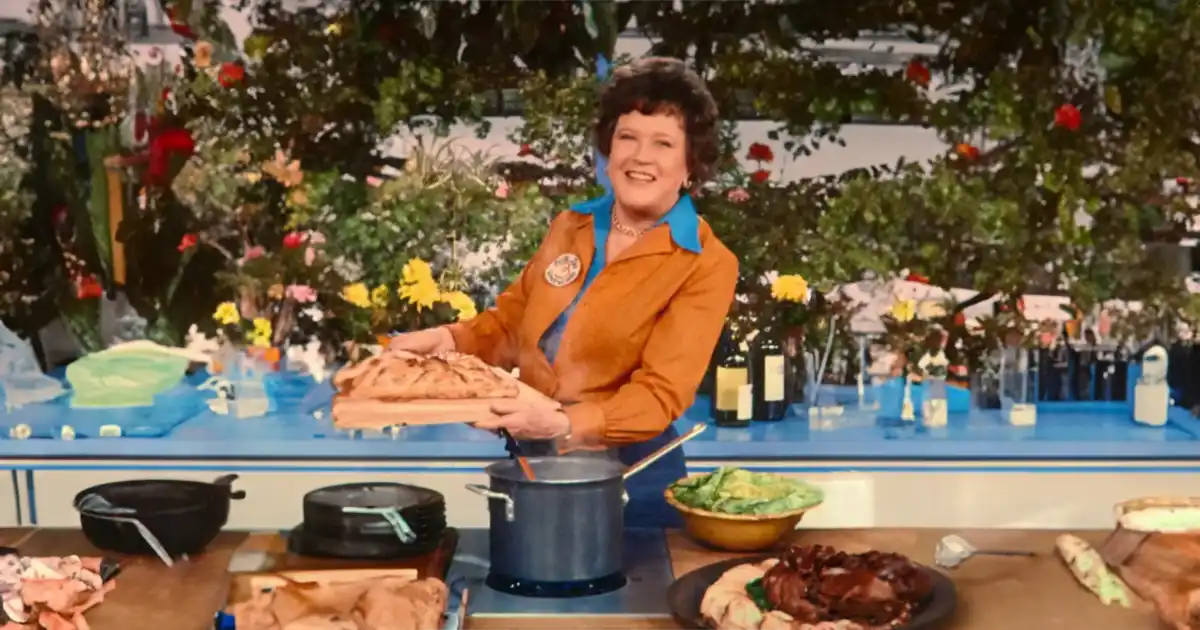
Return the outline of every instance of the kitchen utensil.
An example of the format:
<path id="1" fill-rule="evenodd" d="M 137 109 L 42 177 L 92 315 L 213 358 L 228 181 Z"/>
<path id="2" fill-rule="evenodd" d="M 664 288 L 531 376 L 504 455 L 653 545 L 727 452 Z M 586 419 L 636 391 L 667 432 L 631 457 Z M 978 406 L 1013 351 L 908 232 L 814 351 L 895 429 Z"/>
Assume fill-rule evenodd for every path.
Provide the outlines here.
<path id="1" fill-rule="evenodd" d="M 307 534 L 318 538 L 359 540 L 384 536 L 395 538 L 406 544 L 415 544 L 420 539 L 437 539 L 445 526 L 445 500 L 442 494 L 429 489 L 399 483 L 362 483 L 331 486 L 311 491 L 303 499 L 304 526 Z"/>
<path id="2" fill-rule="evenodd" d="M 129 524 L 136 528 L 139 534 L 154 554 L 168 567 L 173 567 L 173 560 L 157 538 L 135 515 L 135 510 L 128 508 L 122 508 L 114 506 L 100 495 L 90 494 L 82 498 L 77 504 L 79 511 L 88 513 L 92 518 L 110 520 L 110 521 Z"/>
<path id="3" fill-rule="evenodd" d="M 649 466 L 673 450 L 702 433 L 707 428 L 707 424 L 702 423 L 695 426 L 686 433 L 677 437 L 643 459 L 636 462 L 625 471 L 622 479 L 627 480 L 632 476 Z"/>
<path id="4" fill-rule="evenodd" d="M 744 552 L 759 551 L 772 547 L 793 530 L 807 512 L 818 507 L 820 503 L 806 507 L 775 514 L 753 515 L 728 514 L 703 510 L 684 505 L 675 498 L 673 490 L 669 487 L 664 494 L 667 503 L 680 512 L 683 518 L 685 528 L 689 535 L 700 542 L 721 550 Z"/>
<path id="5" fill-rule="evenodd" d="M 517 584 L 579 584 L 601 582 L 619 588 L 624 582 L 622 570 L 625 496 L 622 477 L 625 467 L 619 461 L 605 457 L 564 456 L 560 457 L 533 457 L 528 460 L 536 475 L 535 481 L 528 478 L 515 460 L 504 460 L 486 467 L 491 485 L 467 484 L 467 489 L 489 499 L 490 529 L 490 570 L 487 584 L 513 593 Z"/>
<path id="6" fill-rule="evenodd" d="M 238 475 L 225 475 L 210 483 L 180 480 L 140 480 L 108 483 L 87 488 L 76 495 L 74 505 L 80 513 L 82 530 L 88 541 L 98 548 L 126 554 L 166 554 L 169 558 L 201 552 L 217 535 L 228 520 L 230 501 L 244 499 L 245 493 L 231 488 Z M 157 551 L 137 523 L 141 524 L 160 545 Z"/>
<path id="7" fill-rule="evenodd" d="M 466 625 L 466 619 L 468 614 L 469 588 L 464 588 L 460 596 L 460 602 L 458 607 L 454 612 L 446 614 L 446 621 L 443 627 L 447 630 L 464 630 Z"/>
<path id="8" fill-rule="evenodd" d="M 384 560 L 419 557 L 433 552 L 438 546 L 445 531 L 445 523 L 443 522 L 437 527 L 438 535 L 421 534 L 411 543 L 405 543 L 393 535 L 380 535 L 368 537 L 348 538 L 344 537 L 329 537 L 309 532 L 306 524 L 298 525 L 289 532 L 287 538 L 287 545 L 289 552 L 301 556 L 328 558 L 369 560 Z"/>
<path id="9" fill-rule="evenodd" d="M 1035 552 L 1023 550 L 982 550 L 975 547 L 969 542 L 960 536 L 956 535 L 947 535 L 936 544 L 934 555 L 936 565 L 943 568 L 951 569 L 955 568 L 972 557 L 978 555 L 1001 556 L 1034 557 L 1039 554 Z"/>
<path id="10" fill-rule="evenodd" d="M 526 477 L 531 480 L 536 480 L 535 474 L 529 464 L 527 458 L 523 455 L 524 451 L 521 444 L 517 441 L 507 429 L 502 428 L 497 432 L 505 439 L 507 446 L 509 452 L 513 454 Z"/>
<path id="11" fill-rule="evenodd" d="M 709 629 L 699 609 L 705 592 L 727 571 L 744 563 L 760 563 L 773 556 L 735 558 L 705 566 L 679 577 L 667 590 L 667 602 L 677 623 L 682 627 L 693 629 Z M 953 616 L 957 602 L 954 584 L 945 576 L 929 568 L 918 565 L 932 580 L 933 588 L 928 598 L 919 605 L 908 622 L 894 630 L 931 630 L 945 626 Z"/>

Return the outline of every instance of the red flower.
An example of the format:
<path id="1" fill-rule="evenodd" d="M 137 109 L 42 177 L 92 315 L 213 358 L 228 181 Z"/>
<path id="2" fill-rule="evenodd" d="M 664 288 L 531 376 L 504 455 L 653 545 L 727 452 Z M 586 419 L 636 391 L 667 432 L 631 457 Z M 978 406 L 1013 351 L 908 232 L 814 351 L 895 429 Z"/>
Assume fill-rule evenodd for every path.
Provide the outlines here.
<path id="1" fill-rule="evenodd" d="M 95 276 L 90 275 L 85 278 L 81 278 L 76 281 L 76 285 L 77 299 L 83 300 L 88 299 L 97 299 L 103 296 L 103 289 Z"/>
<path id="2" fill-rule="evenodd" d="M 166 10 L 168 15 L 172 31 L 181 36 L 191 40 L 199 40 L 198 35 L 185 23 L 177 19 L 175 6 L 168 6 Z"/>
<path id="3" fill-rule="evenodd" d="M 134 123 L 134 138 L 136 142 L 141 142 L 145 140 L 149 130 L 149 119 L 144 111 L 139 111 L 135 114 Z"/>
<path id="4" fill-rule="evenodd" d="M 766 182 L 770 179 L 771 175 L 769 171 L 760 169 L 754 172 L 751 176 L 751 181 L 757 184 L 762 184 Z"/>
<path id="5" fill-rule="evenodd" d="M 928 278 L 922 275 L 915 273 L 910 272 L 905 279 L 906 281 L 919 283 L 928 285 L 930 282 Z"/>
<path id="6" fill-rule="evenodd" d="M 176 128 L 164 129 L 155 133 L 156 122 L 151 122 L 151 135 L 147 155 L 146 184 L 157 184 L 164 183 L 171 165 L 170 161 L 173 156 L 181 156 L 185 159 L 189 158 L 194 153 L 195 147 L 194 141 L 189 131 Z"/>
<path id="7" fill-rule="evenodd" d="M 1082 121 L 1082 116 L 1078 108 L 1073 105 L 1068 103 L 1060 106 L 1055 112 L 1054 119 L 1054 125 L 1065 128 L 1071 131 L 1076 131 L 1080 128 Z"/>
<path id="8" fill-rule="evenodd" d="M 518 157 L 523 157 L 527 156 L 534 155 L 534 152 L 530 144 L 521 144 L 518 154 Z"/>
<path id="9" fill-rule="evenodd" d="M 282 243 L 283 247 L 290 249 L 295 249 L 301 247 L 304 241 L 304 235 L 300 232 L 291 232 L 284 236 Z"/>
<path id="10" fill-rule="evenodd" d="M 954 319 L 954 324 L 961 327 L 966 325 L 966 317 L 964 312 L 960 311 L 955 314 Z"/>
<path id="11" fill-rule="evenodd" d="M 772 149 L 767 145 L 755 142 L 751 144 L 748 150 L 747 159 L 762 162 L 772 162 L 774 158 Z"/>
<path id="12" fill-rule="evenodd" d="M 955 150 L 958 155 L 965 160 L 969 161 L 973 161 L 979 158 L 980 154 L 980 150 L 976 147 L 970 144 L 964 143 L 956 144 Z"/>
<path id="13" fill-rule="evenodd" d="M 196 246 L 198 241 L 197 235 L 193 233 L 183 235 L 177 249 L 180 252 L 184 252 Z"/>
<path id="14" fill-rule="evenodd" d="M 1180 176 L 1175 179 L 1176 185 L 1184 189 L 1188 188 L 1191 184 L 1191 179 L 1187 177 Z"/>
<path id="15" fill-rule="evenodd" d="M 927 87 L 931 81 L 931 73 L 927 66 L 917 60 L 913 60 L 908 63 L 905 72 L 906 79 L 922 87 Z"/>
<path id="16" fill-rule="evenodd" d="M 245 74 L 244 68 L 239 64 L 232 62 L 225 62 L 220 68 L 218 75 L 218 80 L 221 86 L 227 88 L 242 82 L 244 78 Z"/>

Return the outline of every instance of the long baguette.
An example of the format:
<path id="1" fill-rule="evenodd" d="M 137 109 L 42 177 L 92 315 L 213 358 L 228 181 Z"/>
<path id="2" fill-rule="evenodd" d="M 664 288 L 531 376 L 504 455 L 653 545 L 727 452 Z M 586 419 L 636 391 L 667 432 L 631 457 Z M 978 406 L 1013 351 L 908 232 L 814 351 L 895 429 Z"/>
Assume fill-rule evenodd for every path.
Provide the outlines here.
<path id="1" fill-rule="evenodd" d="M 1106 566 L 1099 553 L 1085 541 L 1073 535 L 1063 534 L 1056 539 L 1056 546 L 1060 555 L 1080 584 L 1096 595 L 1106 605 L 1116 604 L 1128 608 L 1132 606 L 1129 588 L 1121 579 Z"/>

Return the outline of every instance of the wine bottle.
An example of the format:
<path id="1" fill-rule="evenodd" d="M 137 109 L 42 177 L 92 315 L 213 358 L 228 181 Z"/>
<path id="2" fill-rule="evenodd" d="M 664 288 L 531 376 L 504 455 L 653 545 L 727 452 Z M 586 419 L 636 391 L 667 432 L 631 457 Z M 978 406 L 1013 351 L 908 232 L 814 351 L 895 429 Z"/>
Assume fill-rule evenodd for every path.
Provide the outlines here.
<path id="1" fill-rule="evenodd" d="M 791 402 L 787 386 L 788 362 L 784 348 L 773 330 L 765 329 L 756 337 L 751 358 L 751 378 L 754 396 L 753 411 L 754 419 L 761 421 L 777 421 L 783 419 L 787 413 Z"/>
<path id="2" fill-rule="evenodd" d="M 746 352 L 733 334 L 723 338 L 716 371 L 713 406 L 713 413 L 716 425 L 726 427 L 749 427 L 749 418 L 739 418 L 738 409 L 739 396 L 742 387 L 749 384 L 749 360 Z"/>

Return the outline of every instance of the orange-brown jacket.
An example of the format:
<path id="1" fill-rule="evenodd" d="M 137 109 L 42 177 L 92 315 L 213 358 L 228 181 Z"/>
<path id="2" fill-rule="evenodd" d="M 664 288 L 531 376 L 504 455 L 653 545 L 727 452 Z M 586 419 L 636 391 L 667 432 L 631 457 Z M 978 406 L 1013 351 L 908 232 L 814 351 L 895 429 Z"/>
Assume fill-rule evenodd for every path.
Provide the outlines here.
<path id="1" fill-rule="evenodd" d="M 522 381 L 563 403 L 571 424 L 571 435 L 564 449 L 606 447 L 646 441 L 658 435 L 690 405 L 709 362 L 733 300 L 738 273 L 738 261 L 702 220 L 696 220 L 690 199 L 683 197 L 699 240 L 699 253 L 680 246 L 672 237 L 672 227 L 664 223 L 652 228 L 602 269 L 580 299 L 565 327 L 553 365 L 538 345 L 544 334 L 578 295 L 595 251 L 594 214 L 587 209 L 603 199 L 581 204 L 556 216 L 544 241 L 515 282 L 497 298 L 496 305 L 471 320 L 450 326 L 458 349 L 504 368 L 518 367 Z M 572 254 L 579 261 L 573 278 L 569 264 Z"/>

